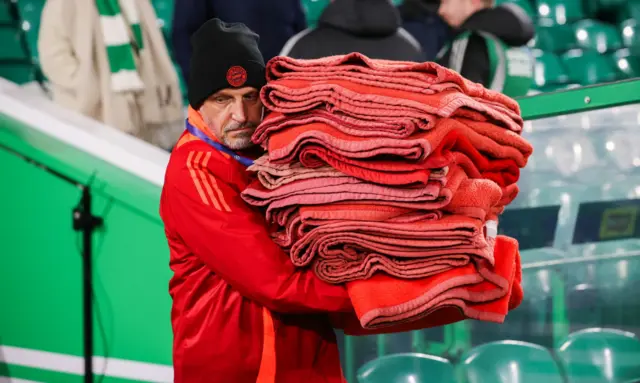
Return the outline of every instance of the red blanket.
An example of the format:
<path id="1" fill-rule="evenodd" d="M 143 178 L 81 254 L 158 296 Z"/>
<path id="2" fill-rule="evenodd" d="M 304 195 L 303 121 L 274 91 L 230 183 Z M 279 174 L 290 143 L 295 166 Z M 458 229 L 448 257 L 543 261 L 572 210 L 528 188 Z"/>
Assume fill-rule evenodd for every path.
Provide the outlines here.
<path id="1" fill-rule="evenodd" d="M 336 110 L 356 118 L 363 116 L 372 117 L 407 117 L 424 121 L 425 116 L 454 117 L 459 115 L 459 111 L 473 111 L 482 113 L 484 119 L 489 119 L 515 132 L 520 132 L 522 128 L 522 119 L 518 113 L 503 108 L 480 102 L 455 90 L 448 90 L 434 94 L 424 94 L 357 84 L 347 81 L 332 81 L 328 82 L 293 80 L 276 80 L 265 85 L 261 90 L 261 98 L 263 103 L 269 110 L 284 113 L 297 113 L 313 109 L 321 105 L 325 106 L 331 111 Z M 465 114 L 464 117 L 472 118 L 473 114 Z"/>
<path id="2" fill-rule="evenodd" d="M 242 198 L 249 204 L 255 206 L 267 206 L 266 215 L 268 221 L 275 220 L 282 210 L 287 210 L 298 205 L 316 205 L 348 201 L 356 204 L 376 202 L 391 206 L 409 208 L 417 210 L 435 210 L 447 206 L 451 201 L 455 192 L 466 177 L 463 171 L 458 168 L 452 168 L 446 176 L 445 186 L 440 180 L 430 181 L 425 187 L 411 189 L 390 187 L 369 183 L 346 175 L 339 177 L 298 180 L 272 190 L 266 188 L 257 180 L 251 183 L 241 194 Z"/>
<path id="3" fill-rule="evenodd" d="M 432 62 L 416 63 L 371 59 L 359 53 L 353 53 L 345 55 L 309 60 L 299 60 L 287 57 L 277 57 L 269 61 L 266 68 L 266 76 L 269 81 L 285 78 L 313 81 L 330 80 L 347 80 L 366 85 L 405 90 L 410 92 L 423 93 L 454 88 L 459 90 L 472 97 L 480 98 L 486 102 L 495 102 L 520 114 L 519 105 L 512 99 L 498 92 L 486 89 L 480 84 L 474 83 L 464 78 L 458 73 Z"/>
<path id="4" fill-rule="evenodd" d="M 471 318 L 481 320 L 502 323 L 508 311 L 518 307 L 522 299 L 520 259 L 517 240 L 504 236 L 498 236 L 495 242 L 494 251 L 495 267 L 490 266 L 484 258 L 473 258 L 474 262 L 430 277 L 417 280 L 405 280 L 378 273 L 368 280 L 349 282 L 347 286 L 355 311 L 355 315 L 336 315 L 336 325 L 343 328 L 348 335 L 362 335 L 377 333 L 406 331 L 444 325 Z"/>
<path id="5" fill-rule="evenodd" d="M 402 186 L 424 186 L 431 178 L 431 169 L 438 169 L 457 163 L 471 178 L 488 178 L 505 187 L 516 182 L 519 177 L 519 167 L 524 166 L 531 152 L 531 147 L 516 134 L 510 135 L 504 134 L 502 140 L 508 143 L 503 145 L 484 135 L 478 133 L 468 125 L 453 119 L 442 119 L 433 130 L 417 133 L 406 139 L 352 137 L 328 124 L 316 123 L 288 128 L 272 134 L 268 141 L 269 159 L 275 163 L 289 163 L 299 160 L 303 166 L 311 168 L 329 166 L 346 174 L 375 183 Z M 482 123 L 477 123 L 479 129 L 498 136 Z"/>
<path id="6" fill-rule="evenodd" d="M 288 128 L 318 122 L 328 124 L 350 136 L 361 137 L 374 137 L 405 138 L 419 130 L 427 130 L 432 128 L 437 120 L 437 116 L 425 116 L 426 123 L 421 120 L 398 117 L 386 118 L 382 117 L 354 118 L 336 111 L 332 113 L 323 108 L 319 107 L 302 113 L 286 114 L 275 112 L 269 113 L 256 130 L 253 136 L 254 143 L 265 146 L 269 136 L 275 132 Z"/>
<path id="7" fill-rule="evenodd" d="M 485 220 L 493 206 L 499 202 L 501 194 L 499 187 L 489 180 L 467 180 L 462 184 L 449 205 L 439 211 L 415 210 L 390 206 L 383 203 L 339 203 L 323 205 L 304 205 L 298 209 L 284 210 L 282 215 L 274 219 L 285 228 L 275 235 L 275 240 L 280 246 L 289 249 L 294 264 L 304 266 L 313 261 L 316 274 L 326 281 L 336 283 L 368 278 L 379 270 L 403 278 L 418 278 L 468 263 L 470 256 L 491 257 L 492 251 L 483 238 L 488 233 L 493 233 L 490 237 L 495 236 L 490 225 L 483 229 Z"/>

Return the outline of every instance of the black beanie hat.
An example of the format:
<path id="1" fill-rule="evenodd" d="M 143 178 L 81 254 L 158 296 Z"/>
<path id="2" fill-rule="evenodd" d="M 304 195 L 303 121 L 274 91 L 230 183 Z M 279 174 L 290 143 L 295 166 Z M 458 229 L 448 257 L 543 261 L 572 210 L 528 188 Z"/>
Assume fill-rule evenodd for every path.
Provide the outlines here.
<path id="1" fill-rule="evenodd" d="M 254 87 L 259 90 L 266 83 L 264 58 L 258 48 L 259 36 L 241 23 L 226 23 L 215 17 L 202 25 L 191 37 L 192 53 L 190 67 L 190 76 L 188 86 L 188 97 L 190 105 L 195 109 L 200 108 L 207 98 L 222 89 L 229 88 Z"/>

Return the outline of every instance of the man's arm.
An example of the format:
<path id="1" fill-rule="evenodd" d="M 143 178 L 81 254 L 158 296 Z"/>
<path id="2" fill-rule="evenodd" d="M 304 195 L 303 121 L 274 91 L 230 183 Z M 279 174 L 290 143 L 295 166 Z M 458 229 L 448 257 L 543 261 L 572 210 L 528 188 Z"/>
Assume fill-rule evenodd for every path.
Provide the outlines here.
<path id="1" fill-rule="evenodd" d="M 463 62 L 460 74 L 471 81 L 479 83 L 487 87 L 489 86 L 490 74 L 490 68 L 489 57 L 485 41 L 480 35 L 472 34 L 469 38 L 467 47 L 464 54 Z"/>
<path id="2" fill-rule="evenodd" d="M 172 36 L 171 38 L 176 60 L 181 70 L 185 83 L 188 83 L 190 71 L 190 61 L 192 50 L 190 39 L 193 33 L 208 20 L 214 17 L 213 13 L 207 5 L 208 0 L 181 0 L 175 2 L 172 26 Z"/>
<path id="3" fill-rule="evenodd" d="M 177 180 L 170 186 L 168 204 L 173 226 L 183 241 L 205 264 L 244 296 L 257 302 L 275 312 L 294 313 L 347 311 L 352 309 L 345 287 L 322 282 L 310 269 L 300 270 L 295 268 L 286 254 L 271 239 L 262 216 L 245 204 L 238 192 L 207 170 L 196 165 L 181 170 Z M 189 157 L 198 159 L 207 156 L 195 153 Z"/>
<path id="4" fill-rule="evenodd" d="M 70 89 L 75 88 L 76 75 L 79 67 L 78 60 L 74 53 L 70 35 L 69 24 L 65 22 L 65 17 L 69 17 L 69 12 L 74 12 L 71 5 L 66 0 L 48 0 L 45 4 L 42 12 L 38 40 L 38 50 L 39 60 L 44 74 L 52 83 L 63 88 Z"/>

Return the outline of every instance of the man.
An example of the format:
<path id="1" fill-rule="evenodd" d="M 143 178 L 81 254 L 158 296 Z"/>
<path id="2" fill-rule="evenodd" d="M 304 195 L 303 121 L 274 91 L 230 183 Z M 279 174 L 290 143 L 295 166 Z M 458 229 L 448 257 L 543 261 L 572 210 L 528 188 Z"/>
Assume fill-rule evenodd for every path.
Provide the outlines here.
<path id="1" fill-rule="evenodd" d="M 472 81 L 480 83 L 486 87 L 503 93 L 512 97 L 524 96 L 531 86 L 533 77 L 534 57 L 525 46 L 534 36 L 534 29 L 531 18 L 518 6 L 509 2 L 493 8 L 494 0 L 441 0 L 438 14 L 456 31 L 452 41 L 442 49 L 436 60 L 440 64 L 450 68 Z"/>
<path id="2" fill-rule="evenodd" d="M 185 118 L 177 74 L 170 59 L 164 39 L 158 26 L 155 11 L 148 0 L 47 0 L 42 13 L 38 42 L 39 62 L 51 85 L 55 102 L 59 104 L 165 149 L 170 148 L 182 132 L 181 121 Z"/>
<path id="3" fill-rule="evenodd" d="M 429 61 L 433 61 L 440 50 L 449 39 L 450 29 L 448 25 L 444 22 L 438 14 L 439 0 L 405 0 L 398 7 L 403 23 L 403 28 L 409 32 L 420 44 L 425 56 L 425 60 Z"/>
<path id="4" fill-rule="evenodd" d="M 272 241 L 261 213 L 245 204 L 239 195 L 251 180 L 246 167 L 257 154 L 252 146 L 251 136 L 262 117 L 262 107 L 258 92 L 265 82 L 263 59 L 258 49 L 258 37 L 242 24 L 225 24 L 216 18 L 204 24 L 192 37 L 193 50 L 189 91 L 190 108 L 186 131 L 171 154 L 161 199 L 160 211 L 170 248 L 170 262 L 174 275 L 170 283 L 170 293 L 173 299 L 172 320 L 174 335 L 174 357 L 175 383 L 219 382 L 250 383 L 288 383 L 343 382 L 335 335 L 327 317 L 329 312 L 346 312 L 352 310 L 345 288 L 324 283 L 310 270 L 296 270 L 285 253 Z"/>
<path id="5" fill-rule="evenodd" d="M 265 60 L 266 61 L 277 55 L 290 37 L 306 28 L 306 19 L 300 0 L 279 0 L 275 1 L 257 0 L 181 0 L 175 2 L 172 26 L 172 40 L 177 61 L 186 83 L 189 78 L 189 65 L 191 54 L 190 36 L 209 19 L 218 18 L 226 22 L 240 22 L 246 25 L 260 36 L 259 46 Z"/>
<path id="6" fill-rule="evenodd" d="M 283 48 L 280 55 L 301 59 L 311 59 L 357 52 L 361 53 L 371 58 L 407 61 L 424 61 L 424 57 L 419 43 L 405 30 L 401 26 L 401 19 L 398 11 L 389 0 L 333 0 L 326 8 L 319 19 L 317 27 L 305 30 L 292 37 Z"/>

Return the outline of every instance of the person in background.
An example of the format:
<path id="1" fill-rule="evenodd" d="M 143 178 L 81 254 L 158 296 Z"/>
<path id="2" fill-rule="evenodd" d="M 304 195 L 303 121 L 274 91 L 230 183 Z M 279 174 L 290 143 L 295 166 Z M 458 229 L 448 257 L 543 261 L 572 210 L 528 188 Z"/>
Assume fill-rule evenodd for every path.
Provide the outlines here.
<path id="1" fill-rule="evenodd" d="M 226 22 L 240 22 L 246 25 L 260 36 L 259 47 L 266 62 L 276 56 L 290 37 L 306 28 L 306 19 L 300 0 L 180 0 L 175 2 L 175 6 L 172 25 L 172 42 L 176 59 L 187 84 L 190 77 L 189 66 L 192 50 L 190 43 L 190 37 L 199 27 L 212 18 L 218 18 Z"/>
<path id="2" fill-rule="evenodd" d="M 438 63 L 458 72 L 469 80 L 480 83 L 489 88 L 513 97 L 523 96 L 527 93 L 532 83 L 535 60 L 530 50 L 525 46 L 534 36 L 534 26 L 528 15 L 517 4 L 507 3 L 494 7 L 494 0 L 441 0 L 439 14 L 454 30 L 454 36 L 441 51 L 436 59 Z"/>
<path id="3" fill-rule="evenodd" d="M 406 0 L 398 7 L 403 23 L 403 28 L 409 32 L 420 44 L 425 56 L 425 60 L 429 61 L 433 61 L 440 50 L 450 38 L 450 28 L 438 15 L 439 0 Z"/>
<path id="4" fill-rule="evenodd" d="M 182 132 L 181 121 L 185 118 L 177 74 L 172 64 L 153 8 L 148 0 L 47 0 L 42 13 L 38 41 L 38 50 L 41 67 L 51 85 L 54 101 L 61 105 L 93 118 L 165 149 L 169 149 Z"/>
<path id="5" fill-rule="evenodd" d="M 424 61 L 424 56 L 419 43 L 405 30 L 401 26 L 401 19 L 398 11 L 389 0 L 334 0 L 326 8 L 319 19 L 317 27 L 304 30 L 291 38 L 284 47 L 279 55 L 300 59 L 310 59 L 359 52 L 370 58 L 407 61 Z"/>
<path id="6" fill-rule="evenodd" d="M 263 109 L 258 92 L 266 82 L 264 61 L 258 49 L 258 36 L 242 24 L 230 24 L 214 19 L 205 23 L 192 37 L 193 47 L 188 95 L 190 106 L 186 130 L 171 154 L 161 195 L 160 212 L 170 250 L 170 266 L 174 273 L 168 289 L 173 300 L 172 310 L 174 383 L 346 383 L 342 375 L 336 338 L 328 314 L 353 311 L 345 286 L 333 285 L 321 281 L 311 269 L 296 269 L 285 252 L 273 242 L 262 212 L 246 204 L 240 194 L 251 180 L 252 174 L 246 169 L 262 151 L 252 143 L 251 136 L 262 119 Z"/>

